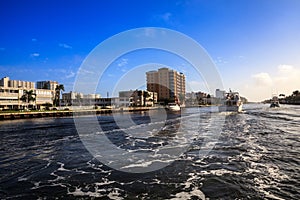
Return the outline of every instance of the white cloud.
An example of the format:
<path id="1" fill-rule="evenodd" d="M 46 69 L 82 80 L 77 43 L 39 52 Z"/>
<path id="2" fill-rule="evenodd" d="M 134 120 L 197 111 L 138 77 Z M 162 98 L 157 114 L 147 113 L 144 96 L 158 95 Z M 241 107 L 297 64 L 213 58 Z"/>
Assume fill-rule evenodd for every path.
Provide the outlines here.
<path id="1" fill-rule="evenodd" d="M 66 75 L 67 80 L 69 78 L 73 78 L 75 75 L 76 74 L 72 71 L 70 71 L 70 73 Z"/>
<path id="2" fill-rule="evenodd" d="M 32 42 L 36 42 L 38 40 L 36 38 L 32 38 L 31 40 Z"/>
<path id="3" fill-rule="evenodd" d="M 289 65 L 279 65 L 278 68 L 278 73 L 282 74 L 283 73 L 284 74 L 293 72 L 294 68 L 293 66 Z"/>
<path id="4" fill-rule="evenodd" d="M 59 47 L 65 48 L 68 49 L 72 49 L 72 46 L 69 45 L 64 43 L 59 43 Z"/>
<path id="5" fill-rule="evenodd" d="M 153 37 L 157 34 L 155 32 L 157 31 L 153 28 L 145 28 L 144 31 L 145 29 L 145 33 L 144 33 L 146 37 Z"/>
<path id="6" fill-rule="evenodd" d="M 280 65 L 272 71 L 268 73 L 264 72 L 252 75 L 252 81 L 247 81 L 243 83 L 245 85 L 238 89 L 242 94 L 251 101 L 260 101 L 271 98 L 272 94 L 282 94 L 289 95 L 300 87 L 300 68 L 290 65 Z"/>
<path id="7" fill-rule="evenodd" d="M 88 75 L 95 74 L 95 72 L 93 71 L 86 70 L 82 68 L 80 68 L 78 72 L 80 75 Z"/>
<path id="8" fill-rule="evenodd" d="M 39 57 L 41 55 L 38 53 L 33 53 L 29 56 L 34 57 Z"/>
<path id="9" fill-rule="evenodd" d="M 118 67 L 122 67 L 127 65 L 128 63 L 128 59 L 121 58 L 123 59 L 118 63 Z"/>
<path id="10" fill-rule="evenodd" d="M 228 62 L 221 57 L 217 57 L 214 61 L 215 63 L 219 65 L 220 64 L 227 64 Z"/>
<path id="11" fill-rule="evenodd" d="M 263 73 L 259 73 L 252 76 L 253 77 L 255 81 L 255 85 L 259 87 L 271 86 L 273 82 L 269 74 L 267 73 L 261 72 Z"/>

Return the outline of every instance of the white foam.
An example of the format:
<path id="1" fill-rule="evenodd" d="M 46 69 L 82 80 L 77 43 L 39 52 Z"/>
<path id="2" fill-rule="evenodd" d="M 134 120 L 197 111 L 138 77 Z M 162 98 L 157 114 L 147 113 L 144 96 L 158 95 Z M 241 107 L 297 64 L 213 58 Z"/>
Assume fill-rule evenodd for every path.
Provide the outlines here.
<path id="1" fill-rule="evenodd" d="M 28 179 L 29 178 L 25 178 L 23 175 L 22 177 L 18 177 L 18 181 L 27 181 Z"/>
<path id="2" fill-rule="evenodd" d="M 172 160 L 153 160 L 146 162 L 142 161 L 144 160 L 139 160 L 138 163 L 129 164 L 129 165 L 121 167 L 121 169 L 136 168 L 136 167 L 141 168 L 146 168 L 148 167 L 155 162 L 162 163 L 170 163 L 174 161 L 174 159 L 170 159 Z"/>
<path id="3" fill-rule="evenodd" d="M 97 197 L 104 197 L 105 195 L 100 194 L 102 193 L 96 192 L 87 191 L 89 192 L 83 192 L 81 188 L 77 187 L 76 187 L 74 192 L 70 192 L 68 189 L 68 194 L 75 196 L 82 196 Z"/>
<path id="4" fill-rule="evenodd" d="M 207 200 L 209 199 L 205 198 L 205 194 L 200 190 L 199 189 L 198 187 L 194 187 L 192 191 L 188 192 L 184 192 L 184 191 L 178 193 L 174 195 L 175 197 L 168 199 L 171 200 L 185 200 L 190 199 L 194 196 L 195 196 L 199 199 L 203 200 Z"/>
<path id="5" fill-rule="evenodd" d="M 61 165 L 60 166 L 57 170 L 58 171 L 71 171 L 69 170 L 64 168 L 64 165 L 66 164 L 59 162 L 57 163 Z"/>
<path id="6" fill-rule="evenodd" d="M 110 181 L 106 178 L 102 178 L 102 182 L 98 182 L 94 184 L 97 186 L 109 185 L 115 183 L 115 181 Z"/>
<path id="7" fill-rule="evenodd" d="M 125 198 L 119 196 L 121 195 L 119 192 L 118 188 L 114 188 L 112 191 L 112 192 L 109 193 L 108 196 L 110 199 L 115 200 L 121 200 Z"/>

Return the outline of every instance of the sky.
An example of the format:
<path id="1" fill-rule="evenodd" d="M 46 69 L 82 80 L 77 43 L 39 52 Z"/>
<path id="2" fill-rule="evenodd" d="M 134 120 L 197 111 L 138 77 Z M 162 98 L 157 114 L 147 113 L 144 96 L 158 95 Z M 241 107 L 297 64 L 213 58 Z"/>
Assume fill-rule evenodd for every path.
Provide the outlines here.
<path id="1" fill-rule="evenodd" d="M 284 94 L 289 95 L 295 90 L 300 90 L 300 0 L 151 0 L 110 0 L 92 1 L 66 0 L 62 1 L 54 0 L 0 0 L 0 78 L 8 76 L 13 80 L 39 81 L 44 80 L 55 80 L 64 85 L 67 92 L 72 90 L 82 64 L 98 45 L 117 34 L 133 29 L 145 27 L 157 27 L 177 31 L 191 38 L 200 44 L 212 60 L 222 80 L 224 88 L 220 89 L 239 91 L 241 95 L 252 101 L 259 101 L 270 98 L 274 94 Z M 106 97 L 108 91 L 112 95 L 127 73 L 136 74 L 142 66 L 153 63 L 153 69 L 163 66 L 168 66 L 186 74 L 187 90 L 215 93 L 209 90 L 205 78 L 196 73 L 190 63 L 174 54 L 157 50 L 145 49 L 121 55 L 110 64 L 100 79 L 96 92 Z M 122 83 L 120 89 L 126 89 Z M 141 76 L 137 73 L 135 77 Z"/>

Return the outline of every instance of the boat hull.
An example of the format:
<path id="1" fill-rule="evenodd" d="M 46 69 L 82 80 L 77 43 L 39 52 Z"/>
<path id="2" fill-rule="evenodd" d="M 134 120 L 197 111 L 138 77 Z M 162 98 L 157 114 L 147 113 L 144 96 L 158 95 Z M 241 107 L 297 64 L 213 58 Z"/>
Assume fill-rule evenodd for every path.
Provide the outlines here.
<path id="1" fill-rule="evenodd" d="M 275 108 L 280 107 L 279 103 L 271 103 L 270 108 Z"/>
<path id="2" fill-rule="evenodd" d="M 180 111 L 181 110 L 180 106 L 168 106 L 167 109 L 168 111 L 177 112 L 175 111 Z"/>
<path id="3" fill-rule="evenodd" d="M 219 112 L 242 112 L 242 105 L 234 105 L 230 106 L 222 105 L 224 106 L 219 106 Z"/>

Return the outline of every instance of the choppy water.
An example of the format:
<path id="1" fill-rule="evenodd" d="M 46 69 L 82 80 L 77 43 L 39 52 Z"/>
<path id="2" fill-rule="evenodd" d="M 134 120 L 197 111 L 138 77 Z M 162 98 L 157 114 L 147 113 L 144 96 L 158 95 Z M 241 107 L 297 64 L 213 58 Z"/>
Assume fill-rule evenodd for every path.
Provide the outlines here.
<path id="1" fill-rule="evenodd" d="M 99 197 L 99 199 L 300 199 L 300 110 L 300 106 L 283 106 L 277 109 L 269 109 L 267 105 L 245 105 L 245 112 L 240 114 L 220 113 L 211 112 L 209 108 L 187 109 L 180 115 L 187 118 L 195 113 L 201 113 L 200 120 L 198 124 L 190 120 L 185 120 L 184 125 L 188 126 L 190 134 L 185 142 L 178 135 L 184 135 L 178 127 L 180 114 L 171 114 L 160 131 L 151 131 L 159 121 L 152 123 L 147 113 L 131 113 L 130 118 L 137 124 L 129 128 L 131 133 L 140 132 L 147 125 L 147 129 L 140 138 L 138 134 L 133 137 L 125 134 L 123 129 L 117 127 L 111 115 L 97 116 L 103 131 L 96 134 L 104 134 L 116 145 L 128 151 L 154 151 L 158 148 L 171 144 L 176 146 L 182 143 L 191 143 L 183 154 L 178 157 L 166 167 L 152 172 L 144 173 L 127 173 L 110 168 L 94 158 L 84 145 L 77 132 L 72 118 L 47 118 L 28 120 L 0 121 L 0 199 L 51 199 L 55 198 L 74 199 L 91 199 Z M 225 119 L 220 134 L 212 140 L 214 145 L 213 149 L 209 151 L 207 137 L 214 137 L 209 134 L 211 121 L 220 117 Z M 86 123 L 88 128 L 89 117 L 85 116 Z M 145 167 L 149 167 L 150 163 L 145 163 Z M 141 161 L 138 166 L 144 167 Z"/>

